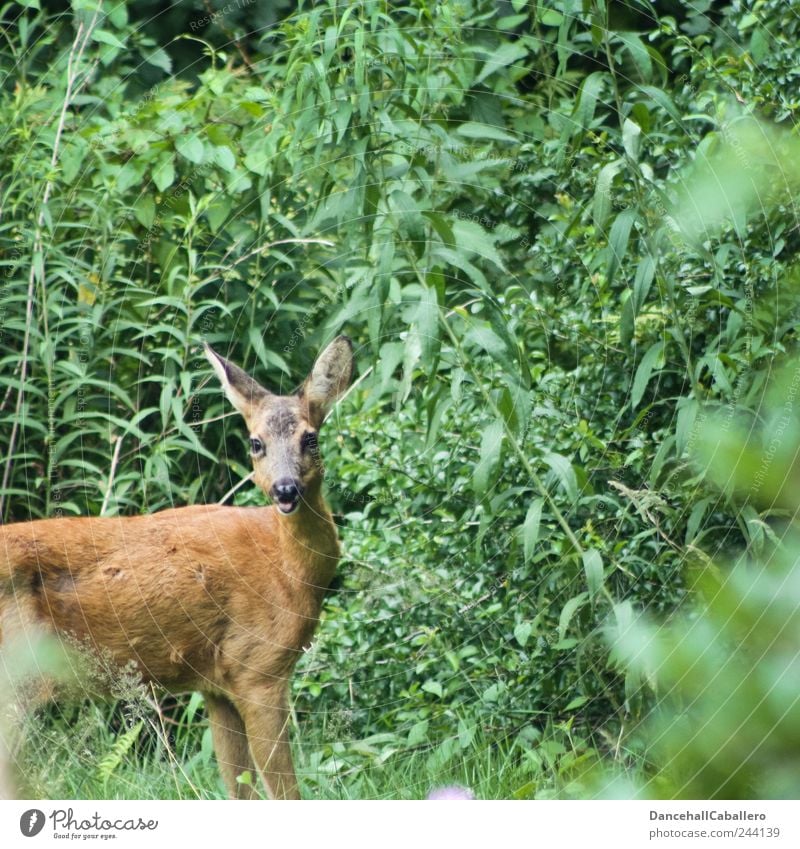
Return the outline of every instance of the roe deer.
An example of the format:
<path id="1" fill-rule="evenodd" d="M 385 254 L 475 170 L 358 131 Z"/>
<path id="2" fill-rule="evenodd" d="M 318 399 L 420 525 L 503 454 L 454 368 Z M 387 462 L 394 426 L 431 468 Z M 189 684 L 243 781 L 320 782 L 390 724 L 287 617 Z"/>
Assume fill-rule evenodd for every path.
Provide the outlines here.
<path id="1" fill-rule="evenodd" d="M 41 631 L 75 637 L 111 657 L 120 667 L 133 662 L 144 679 L 175 691 L 198 690 L 204 693 L 219 767 L 231 798 L 253 798 L 255 791 L 235 778 L 245 770 L 261 777 L 271 798 L 300 798 L 288 738 L 288 686 L 294 665 L 316 628 L 324 593 L 334 574 L 340 552 L 336 527 L 321 490 L 322 470 L 317 448 L 317 432 L 334 401 L 344 393 L 352 377 L 353 358 L 351 340 L 340 335 L 321 354 L 301 388 L 291 396 L 274 395 L 206 345 L 205 351 L 231 403 L 244 418 L 249 430 L 255 482 L 275 503 L 261 509 L 199 504 L 134 517 L 56 518 L 0 526 L 0 641 Z"/>

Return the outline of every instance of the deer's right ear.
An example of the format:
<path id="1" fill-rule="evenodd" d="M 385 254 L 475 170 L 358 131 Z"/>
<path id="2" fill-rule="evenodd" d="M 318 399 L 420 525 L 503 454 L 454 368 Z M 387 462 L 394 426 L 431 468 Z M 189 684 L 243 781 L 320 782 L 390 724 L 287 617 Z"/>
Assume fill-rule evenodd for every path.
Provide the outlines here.
<path id="1" fill-rule="evenodd" d="M 352 378 L 353 368 L 353 345 L 348 337 L 341 335 L 332 341 L 324 351 L 320 354 L 302 388 L 301 392 L 308 405 L 310 417 L 315 426 L 319 427 L 336 400 L 344 394 Z"/>
<path id="2" fill-rule="evenodd" d="M 204 342 L 205 355 L 213 367 L 228 398 L 233 405 L 245 419 L 249 419 L 254 408 L 270 393 L 239 367 L 217 354 L 208 344 Z"/>

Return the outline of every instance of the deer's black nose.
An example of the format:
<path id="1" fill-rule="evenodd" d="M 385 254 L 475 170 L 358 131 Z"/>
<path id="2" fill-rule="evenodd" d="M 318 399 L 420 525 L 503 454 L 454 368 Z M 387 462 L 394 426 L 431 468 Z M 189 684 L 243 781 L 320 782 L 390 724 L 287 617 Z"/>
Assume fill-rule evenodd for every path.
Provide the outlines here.
<path id="1" fill-rule="evenodd" d="M 271 492 L 273 498 L 277 503 L 279 508 L 282 512 L 287 514 L 293 512 L 297 505 L 302 494 L 301 488 L 295 480 L 288 478 L 278 480 L 274 483 Z"/>

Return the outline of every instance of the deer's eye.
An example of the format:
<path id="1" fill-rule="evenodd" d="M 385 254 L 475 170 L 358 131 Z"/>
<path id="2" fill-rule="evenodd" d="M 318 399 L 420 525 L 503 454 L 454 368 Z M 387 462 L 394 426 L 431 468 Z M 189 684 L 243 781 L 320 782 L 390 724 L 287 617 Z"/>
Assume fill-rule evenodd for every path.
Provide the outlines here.
<path id="1" fill-rule="evenodd" d="M 264 444 L 259 438 L 251 437 L 250 440 L 250 447 L 252 455 L 261 455 L 264 451 Z"/>
<path id="2" fill-rule="evenodd" d="M 307 432 L 303 435 L 301 444 L 303 451 L 315 451 L 318 446 L 317 434 L 313 432 Z"/>

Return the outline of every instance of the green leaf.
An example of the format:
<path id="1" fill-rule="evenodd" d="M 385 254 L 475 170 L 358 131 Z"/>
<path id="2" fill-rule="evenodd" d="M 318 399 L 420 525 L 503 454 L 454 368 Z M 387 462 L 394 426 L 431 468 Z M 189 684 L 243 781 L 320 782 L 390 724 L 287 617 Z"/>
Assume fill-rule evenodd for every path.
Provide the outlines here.
<path id="1" fill-rule="evenodd" d="M 497 25 L 498 29 L 509 31 L 514 30 L 522 24 L 529 20 L 527 13 L 514 15 L 504 16 L 497 19 Z"/>
<path id="2" fill-rule="evenodd" d="M 247 786 L 251 787 L 254 786 L 253 775 L 250 770 L 245 770 L 241 773 L 236 775 L 235 779 L 238 784 Z"/>
<path id="3" fill-rule="evenodd" d="M 461 749 L 468 749 L 471 745 L 475 736 L 476 730 L 476 726 L 473 722 L 469 724 L 462 719 L 459 720 L 457 733 L 459 742 Z"/>
<path id="4" fill-rule="evenodd" d="M 636 122 L 626 117 L 623 126 L 623 146 L 627 154 L 634 162 L 638 162 L 640 152 L 641 134 L 641 127 Z"/>
<path id="5" fill-rule="evenodd" d="M 742 16 L 738 23 L 738 27 L 742 32 L 753 26 L 762 23 L 759 15 L 750 12 Z"/>
<path id="6" fill-rule="evenodd" d="M 541 516 L 544 502 L 542 498 L 538 498 L 532 501 L 527 511 L 523 526 L 523 540 L 524 559 L 527 563 L 532 557 L 539 536 Z"/>
<path id="7" fill-rule="evenodd" d="M 552 452 L 548 452 L 543 455 L 543 460 L 549 467 L 561 485 L 568 497 L 573 501 L 577 499 L 578 493 L 578 487 L 577 480 L 573 466 L 567 458 L 559 454 Z"/>
<path id="8" fill-rule="evenodd" d="M 424 364 L 430 368 L 439 349 L 440 341 L 440 332 L 439 309 L 436 290 L 431 286 L 424 286 L 414 321 L 417 331 L 420 335 L 421 349 L 421 354 Z"/>
<path id="9" fill-rule="evenodd" d="M 162 192 L 172 184 L 175 178 L 175 173 L 173 159 L 173 155 L 169 153 L 162 155 L 162 156 L 152 173 L 153 180 L 158 190 Z"/>
<path id="10" fill-rule="evenodd" d="M 466 336 L 468 340 L 476 344 L 488 353 L 493 359 L 498 359 L 506 355 L 506 345 L 503 339 L 490 327 L 484 324 L 479 324 L 469 329 Z"/>
<path id="11" fill-rule="evenodd" d="M 693 507 L 686 525 L 684 544 L 688 546 L 693 543 L 699 531 L 707 510 L 713 501 L 713 497 L 707 497 L 697 502 Z"/>
<path id="12" fill-rule="evenodd" d="M 262 329 L 256 325 L 251 325 L 248 330 L 248 337 L 251 344 L 265 370 L 270 371 L 275 367 L 287 375 L 291 373 L 284 358 L 264 342 L 264 335 Z"/>
<path id="13" fill-rule="evenodd" d="M 654 257 L 648 254 L 642 257 L 637 268 L 633 286 L 633 305 L 634 313 L 638 315 L 641 311 L 648 296 L 655 273 L 656 267 L 656 261 Z"/>
<path id="14" fill-rule="evenodd" d="M 186 159 L 195 164 L 201 164 L 204 160 L 204 146 L 202 142 L 195 133 L 178 139 L 175 143 L 176 150 Z"/>
<path id="15" fill-rule="evenodd" d="M 114 34 L 106 30 L 100 29 L 95 29 L 92 33 L 92 39 L 97 42 L 122 49 L 126 49 L 126 44 L 118 39 Z"/>
<path id="16" fill-rule="evenodd" d="M 59 161 L 61 168 L 61 176 L 64 182 L 71 183 L 78 174 L 85 157 L 87 146 L 80 137 L 75 137 L 71 144 L 66 145 L 61 154 Z"/>
<path id="17" fill-rule="evenodd" d="M 501 44 L 491 55 L 476 78 L 474 84 L 476 85 L 482 82 L 492 74 L 528 56 L 528 51 L 524 44 L 520 41 L 513 42 L 507 41 Z"/>
<path id="18" fill-rule="evenodd" d="M 633 60 L 642 81 L 649 81 L 652 77 L 652 60 L 649 52 L 646 46 L 642 41 L 635 33 L 626 31 L 616 31 L 615 36 L 627 49 Z"/>
<path id="19" fill-rule="evenodd" d="M 664 109 L 676 122 L 679 128 L 682 128 L 684 124 L 684 117 L 676 107 L 671 98 L 663 91 L 655 86 L 647 85 L 640 87 L 640 91 L 650 96 L 653 101 Z"/>
<path id="20" fill-rule="evenodd" d="M 428 739 L 428 734 L 429 724 L 428 720 L 423 720 L 414 724 L 410 730 L 407 739 L 407 743 L 409 747 L 416 746 L 424 742 Z"/>
<path id="21" fill-rule="evenodd" d="M 143 721 L 139 721 L 136 725 L 117 737 L 110 749 L 100 760 L 96 768 L 97 778 L 104 782 L 108 780 L 133 746 L 140 734 L 144 725 Z"/>
<path id="22" fill-rule="evenodd" d="M 481 701 L 492 702 L 496 701 L 503 690 L 503 686 L 501 682 L 496 682 L 484 690 L 481 694 Z"/>
<path id="23" fill-rule="evenodd" d="M 564 17 L 562 13 L 554 9 L 544 9 L 539 19 L 542 24 L 549 27 L 557 27 L 561 25 L 564 19 Z"/>
<path id="24" fill-rule="evenodd" d="M 430 223 L 436 233 L 445 245 L 455 245 L 455 238 L 451 226 L 444 216 L 438 213 L 423 210 L 422 214 Z"/>
<path id="25" fill-rule="evenodd" d="M 216 233 L 229 216 L 232 208 L 232 203 L 231 199 L 222 195 L 218 195 L 213 202 L 207 208 L 205 213 L 207 217 L 212 233 Z"/>
<path id="26" fill-rule="evenodd" d="M 442 686 L 439 682 L 429 679 L 423 683 L 421 687 L 422 690 L 442 698 L 444 694 Z"/>
<path id="27" fill-rule="evenodd" d="M 596 549 L 592 548 L 583 552 L 582 560 L 590 598 L 594 599 L 603 586 L 604 576 L 602 558 L 599 552 Z"/>
<path id="28" fill-rule="evenodd" d="M 593 204 L 593 218 L 595 226 L 599 229 L 603 229 L 612 209 L 612 185 L 614 178 L 622 168 L 624 164 L 623 160 L 617 159 L 607 164 L 600 170 L 596 185 Z"/>
<path id="29" fill-rule="evenodd" d="M 143 176 L 145 172 L 146 164 L 142 158 L 134 157 L 124 164 L 116 173 L 116 188 L 121 193 L 126 191 L 132 186 L 141 184 Z"/>
<path id="30" fill-rule="evenodd" d="M 213 151 L 214 160 L 225 171 L 230 172 L 234 170 L 236 165 L 236 159 L 231 149 L 226 145 L 216 146 Z"/>
<path id="31" fill-rule="evenodd" d="M 521 622 L 514 629 L 514 636 L 519 645 L 523 647 L 527 644 L 529 638 L 532 632 L 532 623 L 528 622 Z"/>
<path id="32" fill-rule="evenodd" d="M 560 614 L 558 629 L 559 642 L 564 641 L 568 629 L 575 614 L 588 599 L 588 594 L 583 592 L 569 599 L 564 606 Z"/>
<path id="33" fill-rule="evenodd" d="M 172 74 L 172 61 L 170 56 L 164 49 L 159 47 L 153 51 L 143 56 L 145 62 L 153 66 L 161 69 L 167 74 Z"/>
<path id="34" fill-rule="evenodd" d="M 452 229 L 456 243 L 461 250 L 470 254 L 477 254 L 483 259 L 493 263 L 501 271 L 506 271 L 501 257 L 495 246 L 496 236 L 488 231 L 478 222 L 460 218 L 451 219 Z"/>
<path id="35" fill-rule="evenodd" d="M 637 210 L 628 208 L 619 213 L 612 224 L 609 236 L 608 261 L 606 275 L 608 284 L 612 283 L 617 270 L 626 255 L 631 228 L 637 216 Z"/>
<path id="36" fill-rule="evenodd" d="M 624 299 L 619 324 L 619 336 L 621 345 L 625 348 L 629 347 L 633 337 L 635 326 L 633 307 L 633 298 L 630 296 Z"/>
<path id="37" fill-rule="evenodd" d="M 749 44 L 749 50 L 754 61 L 757 65 L 761 64 L 767 55 L 770 49 L 770 37 L 763 27 L 759 27 L 753 31 Z"/>
<path id="38" fill-rule="evenodd" d="M 695 423 L 699 409 L 699 404 L 696 398 L 681 398 L 678 404 L 676 427 L 675 431 L 676 441 L 676 450 L 679 456 L 683 454 L 688 445 L 691 433 Z"/>
<path id="39" fill-rule="evenodd" d="M 125 5 L 121 3 L 108 9 L 106 13 L 109 21 L 117 28 L 122 28 L 127 24 L 129 19 L 127 9 Z M 73 2 L 73 9 L 78 10 L 78 2 Z"/>
<path id="40" fill-rule="evenodd" d="M 405 191 L 398 189 L 391 192 L 388 198 L 389 207 L 397 218 L 400 227 L 408 238 L 415 241 L 422 241 L 424 237 L 424 221 L 416 201 Z"/>
<path id="41" fill-rule="evenodd" d="M 579 696 L 572 699 L 563 710 L 568 711 L 577 709 L 583 706 L 589 701 L 589 697 L 585 696 Z"/>
<path id="42" fill-rule="evenodd" d="M 227 146 L 232 148 L 234 143 L 230 133 L 226 128 L 218 124 L 212 124 L 206 128 L 206 136 L 213 145 L 218 146 Z"/>
<path id="43" fill-rule="evenodd" d="M 504 429 L 501 421 L 490 423 L 483 431 L 480 448 L 479 460 L 473 471 L 473 489 L 479 496 L 485 494 L 489 488 L 500 459 Z"/>
<path id="44" fill-rule="evenodd" d="M 405 401 L 410 394 L 414 376 L 414 370 L 418 363 L 422 354 L 422 341 L 418 332 L 409 332 L 406 336 L 404 348 L 403 365 L 403 375 L 400 387 L 399 394 L 401 401 Z"/>
<path id="45" fill-rule="evenodd" d="M 244 166 L 249 170 L 261 176 L 265 176 L 269 170 L 272 154 L 271 142 L 266 137 L 257 141 L 247 148 L 247 153 L 244 160 Z"/>
<path id="46" fill-rule="evenodd" d="M 439 260 L 446 265 L 450 265 L 460 270 L 480 289 L 485 292 L 490 292 L 491 288 L 483 272 L 475 265 L 468 260 L 460 250 L 455 250 L 437 245 L 433 251 L 434 258 Z"/>
<path id="47" fill-rule="evenodd" d="M 501 141 L 508 142 L 515 144 L 519 143 L 519 139 L 513 136 L 496 126 L 483 123 L 471 122 L 467 122 L 460 125 L 455 132 L 460 135 L 470 138 Z"/>
<path id="48" fill-rule="evenodd" d="M 642 358 L 635 374 L 631 394 L 631 409 L 636 409 L 642 398 L 655 368 L 664 351 L 664 342 L 657 342 L 651 346 Z"/>
<path id="49" fill-rule="evenodd" d="M 578 98 L 573 114 L 576 122 L 583 131 L 588 129 L 594 117 L 597 101 L 606 77 L 605 72 L 596 71 L 586 77 L 580 87 Z"/>
<path id="50" fill-rule="evenodd" d="M 499 396 L 496 400 L 497 407 L 509 429 L 514 435 L 519 437 L 524 436 L 530 423 L 531 394 L 514 380 L 503 387 Z"/>
<path id="51" fill-rule="evenodd" d="M 136 201 L 133 208 L 135 217 L 146 229 L 150 229 L 154 223 L 156 211 L 156 206 L 153 197 L 148 194 L 142 194 Z"/>

